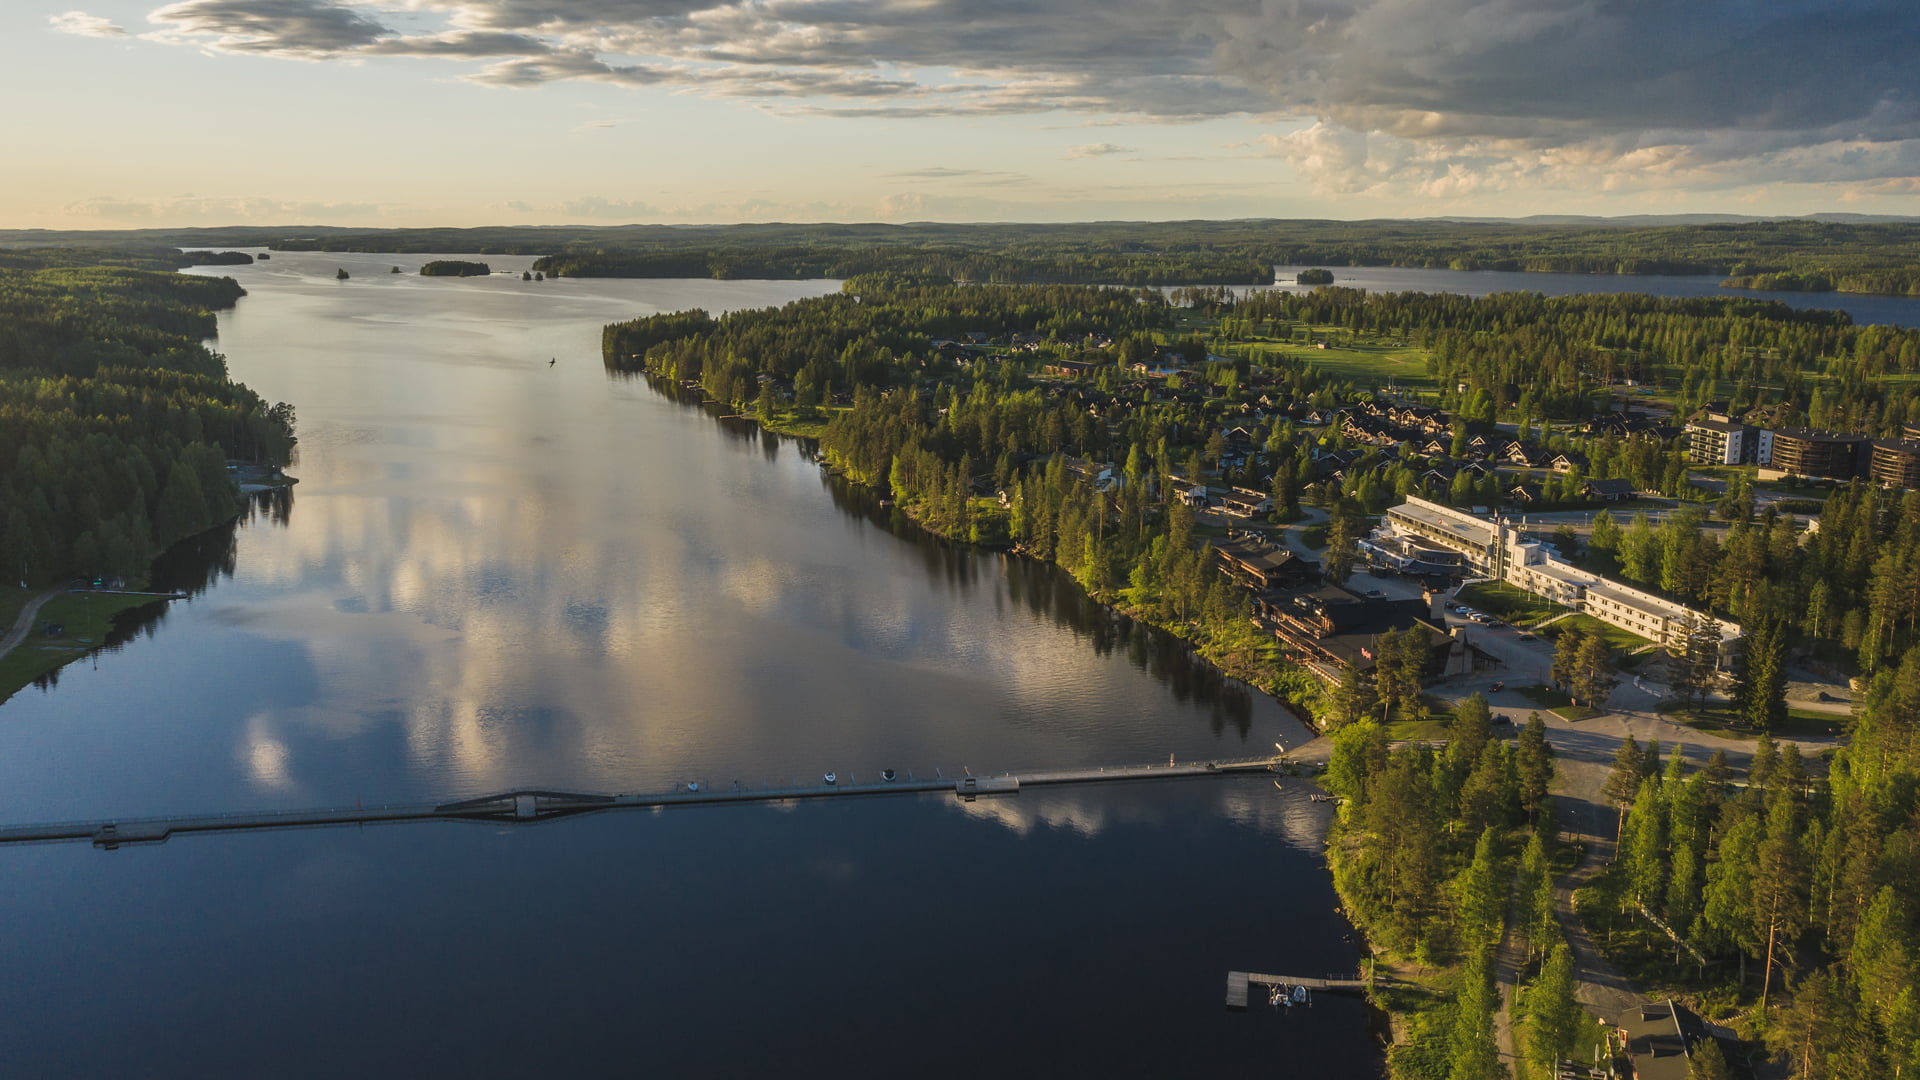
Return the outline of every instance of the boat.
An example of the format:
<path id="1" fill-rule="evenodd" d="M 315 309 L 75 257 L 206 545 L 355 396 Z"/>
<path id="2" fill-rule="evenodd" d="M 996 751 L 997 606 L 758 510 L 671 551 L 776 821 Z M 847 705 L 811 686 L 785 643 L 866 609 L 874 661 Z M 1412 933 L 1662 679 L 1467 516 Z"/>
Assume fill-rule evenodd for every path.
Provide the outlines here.
<path id="1" fill-rule="evenodd" d="M 1275 1008 L 1288 1004 L 1288 997 L 1284 985 L 1276 985 L 1271 989 L 1269 999 L 1269 1004 Z"/>
<path id="2" fill-rule="evenodd" d="M 1297 985 L 1293 988 L 1292 995 L 1292 1004 L 1304 1005 L 1308 1003 L 1309 997 L 1309 992 L 1306 986 L 1302 985 Z"/>
<path id="3" fill-rule="evenodd" d="M 882 779 L 887 782 L 893 782 L 896 778 L 895 770 L 891 769 L 885 769 L 882 773 Z"/>
<path id="4" fill-rule="evenodd" d="M 689 781 L 686 786 L 688 791 L 696 793 L 700 790 L 700 783 L 697 781 Z"/>
<path id="5" fill-rule="evenodd" d="M 824 780 L 826 784 L 831 785 L 835 784 L 837 780 L 837 775 L 833 772 L 828 772 L 824 774 Z"/>

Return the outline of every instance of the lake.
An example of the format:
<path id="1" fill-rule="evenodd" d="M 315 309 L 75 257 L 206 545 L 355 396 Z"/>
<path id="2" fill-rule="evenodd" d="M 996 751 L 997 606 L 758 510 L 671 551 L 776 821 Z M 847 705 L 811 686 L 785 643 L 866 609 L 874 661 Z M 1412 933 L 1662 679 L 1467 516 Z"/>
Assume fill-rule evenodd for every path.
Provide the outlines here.
<path id="1" fill-rule="evenodd" d="M 797 446 L 603 370 L 600 326 L 658 310 L 770 306 L 835 289 L 836 282 L 520 281 L 527 258 L 490 256 L 489 278 L 419 278 L 423 256 L 279 253 L 255 266 L 210 268 L 250 290 L 220 321 L 219 347 L 237 379 L 299 410 L 298 486 L 161 559 L 155 579 L 191 598 L 127 619 L 114 646 L 0 705 L 0 820 L 17 823 L 169 813 L 452 799 L 527 785 L 618 792 L 875 774 L 882 768 L 946 773 L 1254 755 L 1307 737 L 1292 715 L 1193 660 L 1177 642 L 1111 617 L 1051 567 L 930 541 L 865 492 L 827 477 Z M 1008 800 L 907 796 L 794 806 L 635 811 L 519 827 L 454 823 L 198 836 L 108 853 L 73 844 L 2 850 L 0 1074 L 37 1076 L 412 1073 L 521 1075 L 599 1070 L 810 1071 L 1160 1076 L 1275 1063 L 1341 1077 L 1369 1071 L 1379 1059 L 1363 1005 L 1331 997 L 1292 1013 L 1222 1010 L 1227 969 L 1325 974 L 1359 965 L 1318 850 L 1326 812 L 1303 781 L 1257 778 L 1027 792 Z"/>
<path id="2" fill-rule="evenodd" d="M 1716 297 L 1737 296 L 1779 301 L 1796 308 L 1847 311 L 1856 323 L 1920 326 L 1920 298 L 1836 293 L 1787 292 L 1721 288 L 1721 275 L 1607 275 L 1371 267 L 1334 267 L 1335 285 L 1377 292 L 1440 292 L 1479 296 L 1500 292 L 1529 291 L 1554 296 L 1588 293 L 1639 293 L 1675 297 Z M 1309 291 L 1313 287 L 1296 285 L 1295 277 L 1305 266 L 1276 266 L 1276 288 L 1288 291 Z"/>

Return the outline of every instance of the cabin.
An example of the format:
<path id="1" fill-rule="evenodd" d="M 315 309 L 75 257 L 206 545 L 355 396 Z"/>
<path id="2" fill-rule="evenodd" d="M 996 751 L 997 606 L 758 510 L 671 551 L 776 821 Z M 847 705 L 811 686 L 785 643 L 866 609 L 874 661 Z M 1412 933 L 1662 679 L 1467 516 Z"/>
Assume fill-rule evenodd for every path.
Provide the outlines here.
<path id="1" fill-rule="evenodd" d="M 1586 481 L 1581 488 L 1582 497 L 1589 501 L 1606 502 L 1619 502 L 1628 500 L 1634 497 L 1635 491 L 1632 481 L 1622 478 L 1600 479 Z"/>

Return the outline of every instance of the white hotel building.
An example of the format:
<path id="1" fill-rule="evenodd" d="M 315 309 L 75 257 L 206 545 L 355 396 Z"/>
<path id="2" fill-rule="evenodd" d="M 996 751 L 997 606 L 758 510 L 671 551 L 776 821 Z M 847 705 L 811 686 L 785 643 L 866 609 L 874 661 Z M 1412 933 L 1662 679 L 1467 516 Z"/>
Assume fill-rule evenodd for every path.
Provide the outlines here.
<path id="1" fill-rule="evenodd" d="M 1387 510 L 1387 527 L 1463 555 L 1474 572 L 1486 578 L 1503 581 L 1673 649 L 1683 645 L 1689 616 L 1707 619 L 1719 627 L 1723 654 L 1742 634 L 1739 624 L 1714 618 L 1666 599 L 1580 569 L 1549 553 L 1540 543 L 1525 539 L 1519 528 L 1502 518 L 1487 519 L 1411 496 L 1405 503 Z"/>

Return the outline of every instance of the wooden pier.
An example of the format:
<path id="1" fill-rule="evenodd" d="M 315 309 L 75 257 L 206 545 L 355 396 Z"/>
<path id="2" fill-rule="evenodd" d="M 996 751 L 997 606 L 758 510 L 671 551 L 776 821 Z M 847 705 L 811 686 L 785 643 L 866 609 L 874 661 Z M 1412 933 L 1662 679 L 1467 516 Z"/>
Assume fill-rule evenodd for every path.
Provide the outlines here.
<path id="1" fill-rule="evenodd" d="M 1084 768 L 955 777 L 915 778 L 910 773 L 893 781 L 843 782 L 751 787 L 736 782 L 725 787 L 685 781 L 664 792 L 609 794 L 523 789 L 438 804 L 400 804 L 113 819 L 0 827 L 0 845 L 86 840 L 107 851 L 130 845 L 162 843 L 175 834 L 438 820 L 494 822 L 535 822 L 625 808 L 658 808 L 736 803 L 768 803 L 890 795 L 948 793 L 968 802 L 981 797 L 1017 796 L 1022 787 L 1223 776 L 1270 771 L 1280 759 L 1265 757 L 1172 764 Z"/>
<path id="2" fill-rule="evenodd" d="M 1270 989 L 1279 986 L 1293 987 L 1302 985 L 1312 992 L 1364 993 L 1370 985 L 1369 980 L 1361 973 L 1318 976 L 1275 975 L 1237 971 L 1227 973 L 1226 1008 L 1234 1010 L 1247 1009 L 1251 984 L 1258 984 Z"/>

